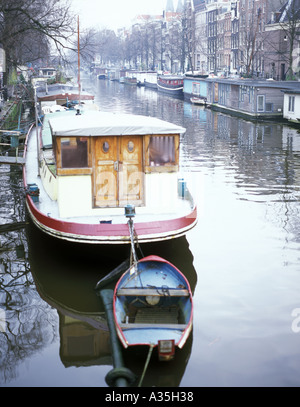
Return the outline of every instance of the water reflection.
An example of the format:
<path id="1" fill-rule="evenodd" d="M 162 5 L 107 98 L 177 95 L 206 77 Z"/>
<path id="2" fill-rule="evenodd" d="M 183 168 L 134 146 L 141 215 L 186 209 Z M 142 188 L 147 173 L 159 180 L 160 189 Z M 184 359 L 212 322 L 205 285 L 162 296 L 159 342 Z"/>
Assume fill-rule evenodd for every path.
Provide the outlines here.
<path id="1" fill-rule="evenodd" d="M 186 162 L 191 169 L 195 171 L 201 167 L 205 170 L 209 169 L 213 170 L 219 167 L 225 170 L 231 182 L 235 182 L 236 187 L 243 189 L 237 192 L 242 199 L 261 200 L 260 196 L 276 195 L 276 200 L 279 193 L 285 196 L 289 193 L 289 199 L 298 199 L 298 185 L 300 170 L 299 150 L 300 136 L 297 130 L 275 122 L 265 123 L 248 121 L 200 107 L 189 105 L 185 110 L 185 115 L 193 120 L 189 121 L 185 120 L 187 127 L 183 149 Z M 198 120 L 198 128 L 195 128 L 195 120 Z"/>
<path id="2" fill-rule="evenodd" d="M 20 169 L 16 166 L 0 165 L 0 288 L 0 383 L 6 382 L 17 376 L 18 366 L 23 359 L 33 354 L 37 349 L 41 333 L 47 324 L 45 319 L 34 306 L 37 296 L 34 289 L 34 285 L 26 255 L 27 251 L 27 243 L 26 236 L 22 227 L 19 223 L 24 218 L 23 191 Z"/>
<path id="3" fill-rule="evenodd" d="M 125 259 L 121 256 L 130 253 L 127 245 L 121 252 L 115 247 L 98 248 L 82 245 L 79 249 L 72 244 L 66 244 L 44 235 L 30 222 L 27 228 L 29 247 L 29 259 L 32 273 L 39 295 L 50 305 L 57 310 L 59 321 L 59 336 L 60 348 L 59 352 L 61 361 L 65 367 L 74 366 L 78 367 L 108 365 L 113 366 L 110 345 L 110 337 L 103 306 L 94 289 L 98 280 L 114 268 Z M 192 336 L 182 351 L 177 352 L 175 360 L 163 367 L 157 361 L 157 355 L 153 355 L 142 386 L 158 386 L 167 385 L 178 386 L 186 367 L 191 349 Z M 143 245 L 142 250 L 145 256 L 151 253 L 162 255 L 182 269 L 188 278 L 193 292 L 196 285 L 196 274 L 192 264 L 193 260 L 186 239 L 180 239 L 179 241 L 164 245 Z M 136 351 L 124 350 L 124 358 L 126 366 L 132 370 L 139 378 L 142 374 L 147 355 L 147 349 L 142 349 L 138 358 Z M 109 250 L 111 254 L 110 261 L 108 254 Z M 105 261 L 101 262 L 102 254 Z M 114 283 L 110 283 L 112 288 Z"/>

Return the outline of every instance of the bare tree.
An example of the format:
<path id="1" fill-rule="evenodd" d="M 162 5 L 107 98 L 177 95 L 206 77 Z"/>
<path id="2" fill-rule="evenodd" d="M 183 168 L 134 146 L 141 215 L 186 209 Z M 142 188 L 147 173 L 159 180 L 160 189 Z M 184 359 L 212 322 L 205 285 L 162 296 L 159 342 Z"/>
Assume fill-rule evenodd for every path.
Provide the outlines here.
<path id="1" fill-rule="evenodd" d="M 300 0 L 288 0 L 286 4 L 282 8 L 282 12 L 278 21 L 281 28 L 284 34 L 284 38 L 288 45 L 288 64 L 287 79 L 293 79 L 295 71 L 299 70 L 299 66 L 293 68 L 294 62 L 294 51 L 299 41 L 300 29 Z"/>
<path id="2" fill-rule="evenodd" d="M 246 72 L 247 76 L 253 75 L 253 73 L 255 66 L 254 62 L 258 55 L 262 50 L 262 7 L 259 1 L 256 5 L 252 4 L 252 8 L 242 11 L 240 17 L 240 46 L 242 57 L 242 62 Z"/>
<path id="3" fill-rule="evenodd" d="M 19 64 L 44 58 L 48 56 L 50 51 L 50 46 L 54 44 L 57 50 L 61 51 L 63 49 L 73 47 L 71 39 L 77 28 L 75 19 L 70 10 L 70 0 L 49 0 L 45 2 L 41 0 L 0 0 L 0 42 L 6 54 L 8 68 Z"/>

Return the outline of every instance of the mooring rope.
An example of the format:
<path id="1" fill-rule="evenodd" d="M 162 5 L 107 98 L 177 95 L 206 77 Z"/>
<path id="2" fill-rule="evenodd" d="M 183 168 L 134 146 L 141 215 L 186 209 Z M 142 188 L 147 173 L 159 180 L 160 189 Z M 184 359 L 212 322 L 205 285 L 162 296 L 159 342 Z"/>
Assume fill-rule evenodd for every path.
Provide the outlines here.
<path id="1" fill-rule="evenodd" d="M 133 263 L 137 264 L 137 258 L 135 250 L 134 241 L 134 231 L 133 222 L 131 218 L 128 220 L 129 232 L 130 230 L 131 247 L 131 257 L 130 262 L 132 265 L 132 257 L 133 259 Z"/>
<path id="2" fill-rule="evenodd" d="M 141 385 L 143 381 L 148 365 L 151 357 L 154 346 L 154 344 L 151 344 L 149 348 L 149 350 L 145 364 L 143 372 L 141 378 L 139 382 L 138 387 L 141 387 Z"/>
<path id="3" fill-rule="evenodd" d="M 141 287 L 143 287 L 143 285 L 137 265 L 138 264 L 138 260 L 135 249 L 134 236 L 134 227 L 132 218 L 131 217 L 128 221 L 128 223 L 130 234 L 131 244 L 130 263 L 130 267 L 133 267 L 134 269 L 134 273 L 132 274 L 136 277 L 139 277 L 139 279 Z"/>

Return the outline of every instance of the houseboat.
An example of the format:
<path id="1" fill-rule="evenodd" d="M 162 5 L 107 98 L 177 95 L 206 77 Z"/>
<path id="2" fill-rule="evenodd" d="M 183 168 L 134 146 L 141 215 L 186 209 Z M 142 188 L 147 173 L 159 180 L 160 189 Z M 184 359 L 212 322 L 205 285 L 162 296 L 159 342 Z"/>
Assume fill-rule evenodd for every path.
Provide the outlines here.
<path id="1" fill-rule="evenodd" d="M 127 71 L 124 78 L 124 83 L 130 85 L 137 85 L 137 72 L 135 71 Z"/>
<path id="2" fill-rule="evenodd" d="M 150 88 L 157 89 L 157 73 L 155 72 L 147 72 L 145 76 L 144 82 L 145 86 L 145 87 Z"/>
<path id="3" fill-rule="evenodd" d="M 176 96 L 179 97 L 183 97 L 183 89 L 184 77 L 180 75 L 158 75 L 157 80 L 157 87 L 158 91 L 166 93 L 170 95 Z"/>
<path id="4" fill-rule="evenodd" d="M 185 132 L 184 128 L 155 118 L 135 115 L 108 113 L 88 110 L 87 106 L 80 110 L 68 110 L 45 114 L 42 127 L 32 127 L 28 132 L 25 145 L 23 177 L 28 211 L 35 225 L 48 234 L 68 241 L 99 244 L 112 244 L 131 243 L 132 236 L 126 215 L 126 208 L 131 207 L 130 211 L 134 213 L 134 232 L 140 242 L 150 242 L 170 239 L 185 235 L 187 231 L 195 226 L 197 219 L 197 209 L 186 183 L 179 175 L 179 144 L 181 135 Z"/>
<path id="5" fill-rule="evenodd" d="M 286 90 L 282 93 L 284 93 L 284 98 L 283 115 L 284 119 L 288 120 L 291 124 L 295 124 L 300 125 L 300 88 L 296 89 L 292 89 Z"/>
<path id="6" fill-rule="evenodd" d="M 207 91 L 207 105 L 217 110 L 247 118 L 258 119 L 269 119 L 273 120 L 283 119 L 284 101 L 284 92 L 294 90 L 292 91 L 300 90 L 300 84 L 295 81 L 283 81 L 265 80 L 243 79 L 207 78 L 202 80 L 206 81 Z"/>
<path id="7" fill-rule="evenodd" d="M 140 71 L 136 73 L 137 86 L 145 86 L 145 84 L 146 72 L 142 71 Z"/>
<path id="8" fill-rule="evenodd" d="M 66 106 L 66 107 L 80 103 L 94 103 L 94 95 L 82 90 L 79 90 L 79 87 L 72 84 L 71 83 L 67 84 L 58 83 L 51 85 L 49 85 L 45 82 L 41 83 L 36 83 L 36 91 L 37 101 L 41 109 L 45 106 L 49 107 L 54 105 L 55 106 Z"/>
<path id="9" fill-rule="evenodd" d="M 207 104 L 207 83 L 204 78 L 208 77 L 203 75 L 199 76 L 199 75 L 186 74 L 184 80 L 184 99 L 194 104 Z"/>

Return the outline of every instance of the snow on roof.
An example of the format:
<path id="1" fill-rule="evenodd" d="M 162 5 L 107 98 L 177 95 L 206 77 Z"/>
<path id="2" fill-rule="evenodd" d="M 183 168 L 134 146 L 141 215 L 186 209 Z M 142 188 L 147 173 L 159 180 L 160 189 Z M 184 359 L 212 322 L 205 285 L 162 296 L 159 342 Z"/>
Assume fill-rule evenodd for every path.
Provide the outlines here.
<path id="1" fill-rule="evenodd" d="M 184 128 L 168 122 L 152 117 L 139 115 L 123 114 L 94 111 L 86 111 L 78 115 L 74 111 L 74 116 L 66 115 L 62 112 L 54 117 L 49 117 L 49 122 L 53 136 L 64 136 L 68 137 L 73 136 L 110 136 L 160 134 L 185 134 Z"/>

